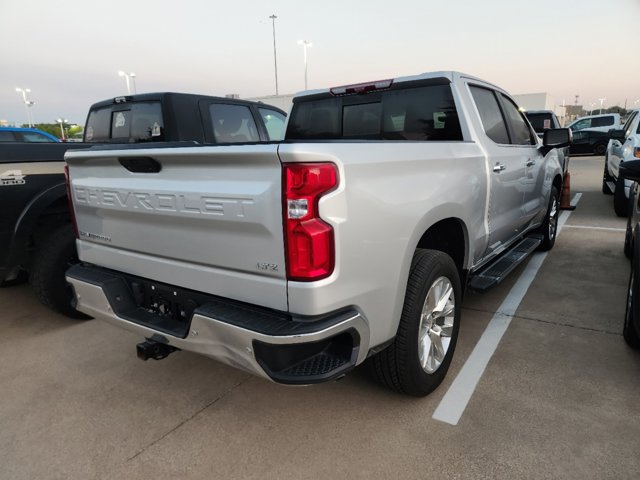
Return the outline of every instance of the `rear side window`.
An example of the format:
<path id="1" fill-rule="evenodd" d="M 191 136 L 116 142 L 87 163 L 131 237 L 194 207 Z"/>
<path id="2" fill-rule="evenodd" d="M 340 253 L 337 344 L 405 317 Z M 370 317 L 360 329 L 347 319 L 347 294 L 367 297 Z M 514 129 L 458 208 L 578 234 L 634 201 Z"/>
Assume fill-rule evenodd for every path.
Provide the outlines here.
<path id="1" fill-rule="evenodd" d="M 591 123 L 591 127 L 594 127 L 609 126 L 614 124 L 614 117 L 612 116 L 607 116 L 603 117 L 599 117 L 593 118 Z"/>
<path id="2" fill-rule="evenodd" d="M 485 132 L 490 139 L 499 144 L 509 144 L 510 140 L 508 135 L 507 128 L 495 95 L 493 91 L 482 87 L 470 86 L 471 92 L 479 112 Z"/>
<path id="3" fill-rule="evenodd" d="M 335 97 L 299 102 L 294 105 L 287 133 L 287 139 L 369 139 L 378 140 L 455 141 L 462 140 L 461 129 L 450 85 L 433 85 L 421 87 L 398 89 L 353 96 Z"/>
<path id="4" fill-rule="evenodd" d="M 148 102 L 119 105 L 115 105 L 92 111 L 89 115 L 85 132 L 85 142 L 107 142 L 136 143 L 154 141 L 162 141 L 164 137 L 164 127 L 161 104 L 157 102 Z"/>
<path id="5" fill-rule="evenodd" d="M 249 107 L 241 105 L 219 104 L 213 103 L 209 108 L 214 132 L 214 136 L 217 143 L 230 143 L 259 142 L 259 137 L 256 125 Z"/>
<path id="6" fill-rule="evenodd" d="M 286 120 L 286 116 L 274 110 L 265 108 L 257 108 L 261 116 L 267 131 L 268 135 L 270 141 L 279 141 L 284 139 L 284 129 Z"/>

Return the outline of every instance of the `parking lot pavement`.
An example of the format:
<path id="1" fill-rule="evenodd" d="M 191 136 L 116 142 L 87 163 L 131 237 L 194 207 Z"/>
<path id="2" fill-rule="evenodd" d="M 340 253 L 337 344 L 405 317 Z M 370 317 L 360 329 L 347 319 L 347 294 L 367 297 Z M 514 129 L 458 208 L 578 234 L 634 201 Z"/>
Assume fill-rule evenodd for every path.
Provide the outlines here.
<path id="1" fill-rule="evenodd" d="M 431 418 L 490 321 L 526 266 L 521 266 L 504 283 L 484 295 L 469 294 L 465 301 L 459 344 L 448 376 L 438 390 L 424 399 L 405 398 L 376 386 L 360 368 L 339 382 L 311 387 L 285 388 L 182 351 L 161 362 L 139 362 L 135 357 L 136 337 L 98 321 L 70 321 L 40 307 L 26 286 L 0 289 L 0 379 L 3 394 L 0 403 L 0 479 L 93 478 L 284 478 L 434 478 L 635 478 L 640 468 L 640 354 L 627 348 L 621 336 L 629 266 L 622 252 L 625 222 L 614 215 L 610 197 L 600 193 L 602 156 L 571 159 L 572 190 L 583 194 L 577 209 L 570 215 L 553 250 L 544 261 L 488 365 L 456 427 Z"/>

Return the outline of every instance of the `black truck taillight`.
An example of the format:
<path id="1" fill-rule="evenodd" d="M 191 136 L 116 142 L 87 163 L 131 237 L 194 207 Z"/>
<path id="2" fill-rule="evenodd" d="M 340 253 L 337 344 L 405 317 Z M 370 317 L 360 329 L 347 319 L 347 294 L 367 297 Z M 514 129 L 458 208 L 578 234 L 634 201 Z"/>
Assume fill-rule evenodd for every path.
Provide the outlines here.
<path id="1" fill-rule="evenodd" d="M 66 186 L 68 201 L 69 211 L 74 231 L 76 238 L 79 238 L 79 233 L 75 213 L 73 205 L 71 190 L 71 184 L 69 172 L 69 168 L 67 164 L 64 165 L 64 171 Z"/>
<path id="2" fill-rule="evenodd" d="M 334 232 L 332 226 L 320 219 L 318 205 L 319 199 L 338 185 L 338 173 L 336 165 L 329 163 L 293 163 L 283 165 L 283 188 L 286 260 L 287 264 L 287 279 L 297 281 L 313 281 L 328 277 L 334 270 L 335 258 Z"/>

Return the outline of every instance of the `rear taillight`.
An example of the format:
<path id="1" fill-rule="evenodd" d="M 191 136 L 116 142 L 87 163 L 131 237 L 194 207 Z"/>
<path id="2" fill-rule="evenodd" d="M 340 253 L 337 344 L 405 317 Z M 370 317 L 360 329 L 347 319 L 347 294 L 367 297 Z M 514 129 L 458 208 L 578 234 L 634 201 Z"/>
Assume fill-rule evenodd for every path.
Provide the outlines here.
<path id="1" fill-rule="evenodd" d="M 336 165 L 329 163 L 298 163 L 283 165 L 283 184 L 284 214 L 287 269 L 288 280 L 305 281 L 313 281 L 327 277 L 333 272 L 335 261 L 333 228 L 320 218 L 318 206 L 319 199 L 338 185 L 338 173 Z"/>
<path id="2" fill-rule="evenodd" d="M 640 158 L 640 148 L 636 147 L 633 152 L 635 158 Z"/>
<path id="3" fill-rule="evenodd" d="M 64 173 L 65 177 L 67 194 L 68 200 L 68 205 L 71 219 L 74 231 L 76 238 L 79 238 L 79 233 L 72 200 L 70 179 L 69 172 L 69 168 L 67 164 L 65 164 L 64 169 Z"/>

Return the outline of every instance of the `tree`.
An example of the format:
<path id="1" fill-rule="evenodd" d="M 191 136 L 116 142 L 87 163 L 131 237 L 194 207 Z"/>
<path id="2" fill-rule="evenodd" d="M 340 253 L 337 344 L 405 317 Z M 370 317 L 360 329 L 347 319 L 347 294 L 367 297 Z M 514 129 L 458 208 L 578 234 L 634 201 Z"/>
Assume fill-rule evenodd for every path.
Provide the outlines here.
<path id="1" fill-rule="evenodd" d="M 35 124 L 33 128 L 43 131 L 52 135 L 60 139 L 62 138 L 62 134 L 59 122 L 58 124 L 56 121 L 55 123 L 43 123 Z M 69 128 L 70 124 L 66 123 L 63 124 L 65 131 Z M 23 123 L 22 128 L 28 128 L 28 125 L 24 124 Z"/>

